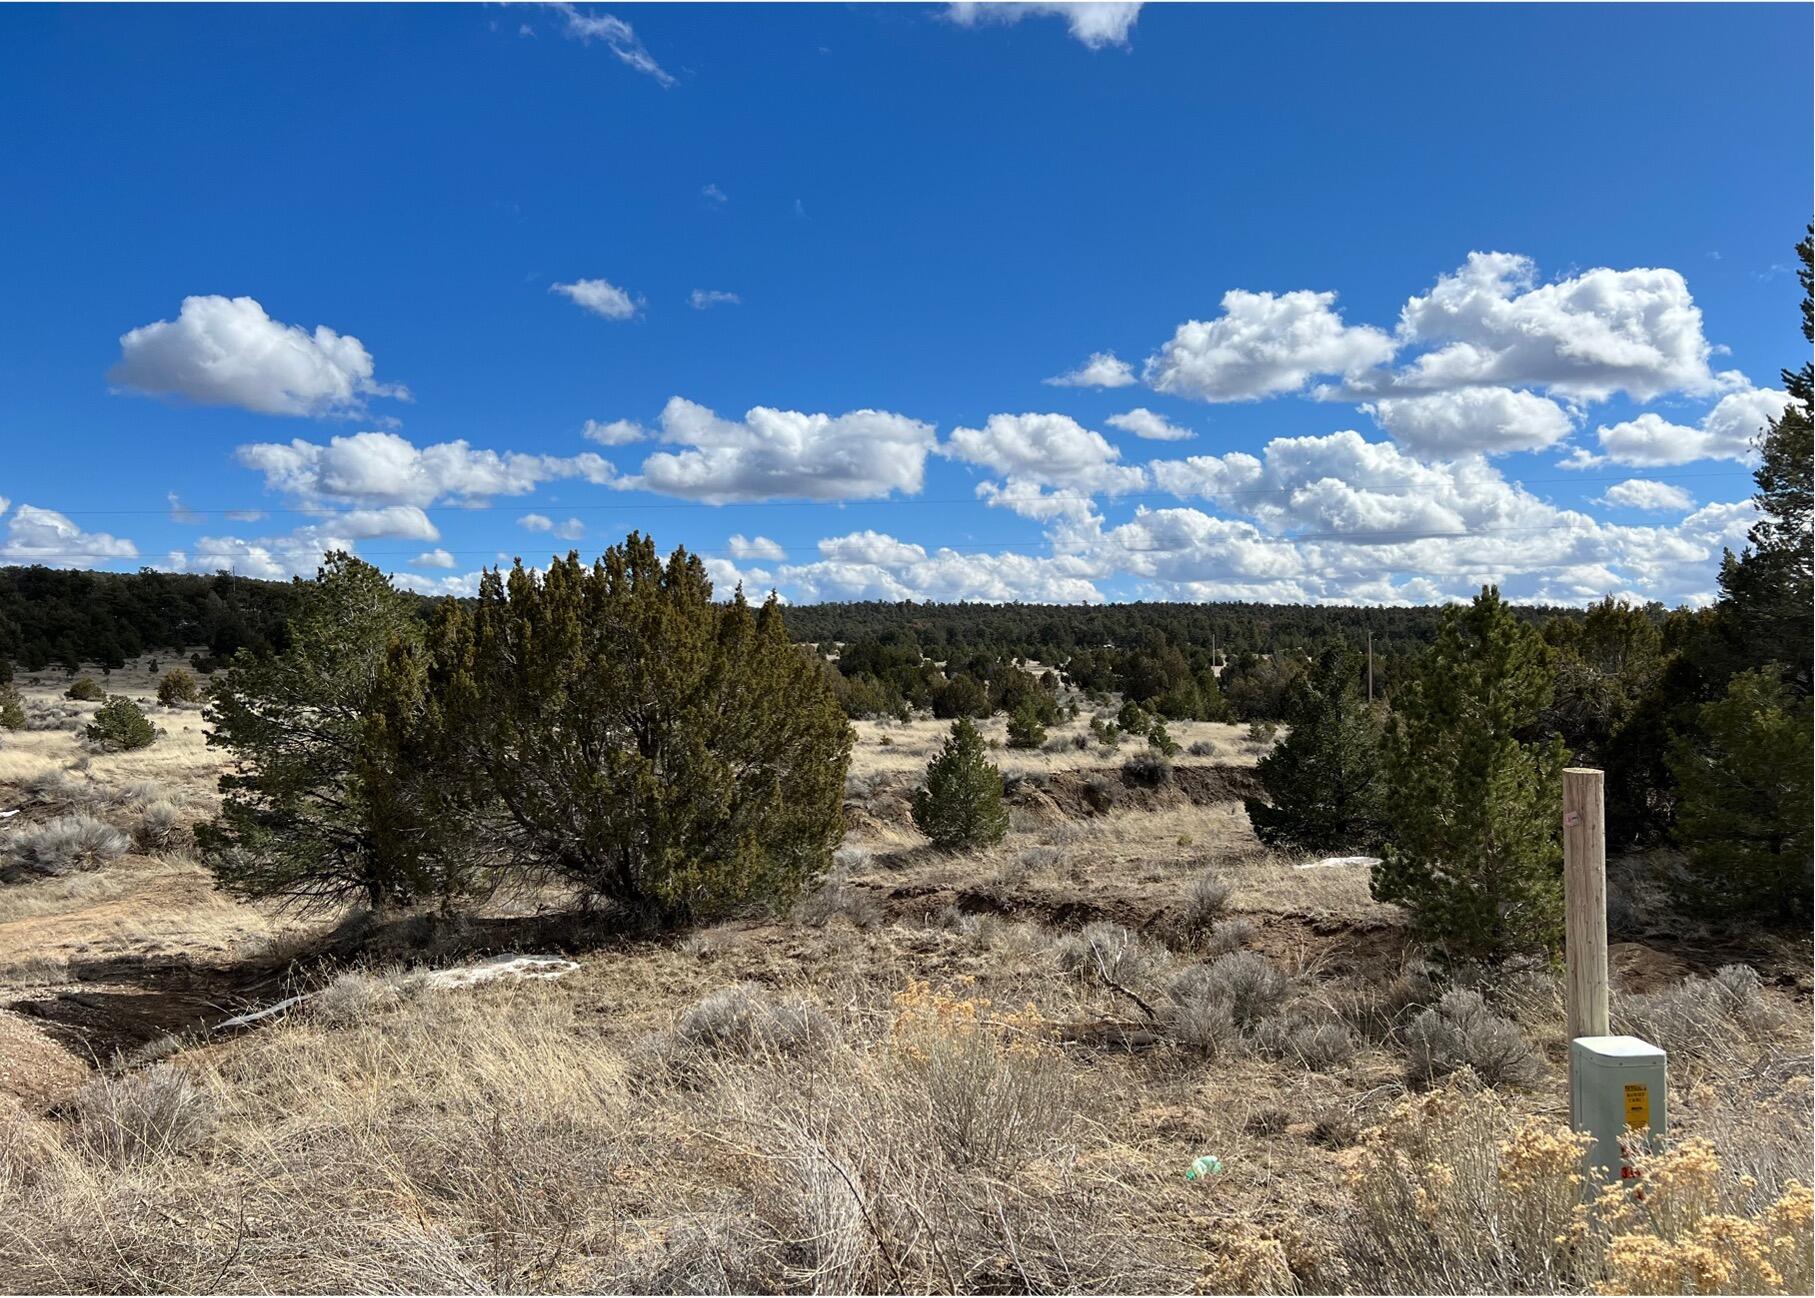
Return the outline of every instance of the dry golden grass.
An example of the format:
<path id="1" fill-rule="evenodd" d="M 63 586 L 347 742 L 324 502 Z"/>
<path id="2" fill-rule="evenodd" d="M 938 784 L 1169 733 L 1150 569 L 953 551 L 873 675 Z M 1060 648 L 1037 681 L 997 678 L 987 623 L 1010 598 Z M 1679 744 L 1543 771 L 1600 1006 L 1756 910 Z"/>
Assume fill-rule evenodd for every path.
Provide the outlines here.
<path id="1" fill-rule="evenodd" d="M 907 821 L 906 794 L 947 727 L 860 725 L 849 837 L 833 879 L 789 920 L 742 919 L 661 942 L 627 941 L 579 953 L 580 969 L 559 980 L 436 990 L 394 963 L 458 957 L 480 925 L 440 930 L 430 946 L 375 931 L 364 968 L 317 969 L 322 937 L 216 895 L 189 857 L 130 855 L 99 871 L 0 887 L 0 994 L 55 1005 L 66 991 L 129 1007 L 145 980 L 68 982 L 72 962 L 173 962 L 198 976 L 292 956 L 321 995 L 244 1033 L 192 1032 L 121 1057 L 68 1040 L 75 1028 L 0 1010 L 0 1285 L 24 1291 L 1292 1292 L 1807 1289 L 1808 1200 L 1790 1184 L 1809 1166 L 1807 987 L 1715 995 L 1645 947 L 1616 951 L 1621 971 L 1642 973 L 1649 1000 L 1616 989 L 1616 1009 L 1673 1031 L 1671 1118 L 1686 1144 L 1653 1174 L 1676 1214 L 1650 1225 L 1611 1199 L 1586 1217 L 1573 1211 L 1560 984 L 1554 971 L 1496 972 L 1478 987 L 1536 1053 L 1535 1083 L 1480 1092 L 1465 1071 L 1429 1095 L 1408 1081 L 1410 1027 L 1443 990 L 1358 867 L 1307 870 L 1256 843 L 1237 802 L 1191 802 L 1179 781 L 1090 815 L 1068 794 L 1083 767 L 1113 778 L 1127 752 L 996 753 L 1018 786 L 1007 840 L 982 854 L 933 852 Z M 47 770 L 71 770 L 78 794 L 125 827 L 155 782 L 193 819 L 213 806 L 214 757 L 201 743 L 198 715 L 152 712 L 171 734 L 147 751 L 86 763 L 70 730 L 29 732 L 0 750 L 0 798 Z M 1237 729 L 1176 726 L 1180 743 L 1213 736 L 1238 766 L 1254 755 Z M 1205 988 L 1262 969 L 1237 1022 Z M 1207 871 L 1228 887 L 1207 921 L 1190 901 Z M 1204 1152 L 1223 1159 L 1223 1174 L 1187 1184 L 1184 1169 Z M 524 915 L 559 898 L 515 899 Z"/>

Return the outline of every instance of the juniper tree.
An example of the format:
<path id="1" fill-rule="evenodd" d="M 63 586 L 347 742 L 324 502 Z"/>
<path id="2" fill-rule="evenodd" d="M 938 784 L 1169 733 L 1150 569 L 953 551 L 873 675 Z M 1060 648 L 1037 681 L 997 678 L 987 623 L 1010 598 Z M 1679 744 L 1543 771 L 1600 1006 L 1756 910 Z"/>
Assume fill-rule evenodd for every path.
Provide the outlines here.
<path id="1" fill-rule="evenodd" d="M 522 870 L 555 877 L 653 927 L 706 919 L 757 903 L 785 903 L 825 870 L 842 835 L 842 800 L 852 731 L 815 655 L 790 642 L 776 596 L 753 612 L 740 588 L 729 602 L 718 603 L 700 558 L 679 548 L 663 562 L 652 540 L 635 533 L 587 567 L 572 552 L 538 576 L 523 567 L 484 573 L 473 606 L 445 605 L 430 636 L 423 759 L 439 766 L 473 809 L 460 833 L 493 842 Z"/>
<path id="2" fill-rule="evenodd" d="M 1435 642 L 1397 698 L 1386 746 L 1387 846 L 1371 877 L 1374 898 L 1406 906 L 1419 930 L 1455 954 L 1479 957 L 1552 950 L 1561 936 L 1561 849 L 1557 819 L 1564 752 L 1560 739 L 1526 740 L 1550 699 L 1552 686 L 1545 646 L 1536 632 L 1519 622 L 1491 585 L 1467 607 L 1447 610 Z"/>
<path id="3" fill-rule="evenodd" d="M 210 724 L 207 743 L 227 749 L 230 765 L 219 781 L 223 802 L 217 818 L 197 828 L 197 842 L 219 883 L 238 895 L 307 905 L 358 898 L 375 907 L 419 901 L 440 891 L 434 879 L 419 872 L 417 859 L 397 846 L 412 831 L 401 825 L 388 752 L 373 726 L 395 681 L 385 682 L 393 646 L 418 646 L 422 629 L 411 602 L 370 564 L 334 551 L 311 582 L 298 581 L 288 649 L 279 655 L 240 650 L 217 679 L 204 717 Z"/>
<path id="4" fill-rule="evenodd" d="M 1811 912 L 1811 804 L 1815 791 L 1811 776 L 1811 702 L 1795 696 L 1772 668 L 1736 674 L 1722 698 L 1699 709 L 1699 735 L 1679 735 L 1671 745 L 1668 760 L 1679 789 L 1675 838 L 1686 854 L 1685 900 L 1708 909 L 1791 922 L 1806 929 Z"/>
<path id="5" fill-rule="evenodd" d="M 1381 713 L 1366 701 L 1359 686 L 1359 665 L 1354 653 L 1330 649 L 1309 672 L 1294 677 L 1283 699 L 1284 718 L 1290 726 L 1288 737 L 1259 761 L 1256 772 L 1267 798 L 1245 800 L 1255 832 L 1265 844 L 1316 850 L 1371 850 L 1382 840 L 1383 782 L 1381 760 Z"/>
<path id="6" fill-rule="evenodd" d="M 956 721 L 945 744 L 927 767 L 923 787 L 915 793 L 911 815 L 917 828 L 939 847 L 964 848 L 987 846 L 998 842 L 1007 834 L 1008 818 L 1002 803 L 1003 783 L 1000 770 L 988 760 L 980 733 L 967 717 Z"/>
<path id="7" fill-rule="evenodd" d="M 0 688 L 0 728 L 11 730 L 21 730 L 26 724 L 26 716 L 24 711 L 22 697 L 17 687 L 9 682 Z"/>

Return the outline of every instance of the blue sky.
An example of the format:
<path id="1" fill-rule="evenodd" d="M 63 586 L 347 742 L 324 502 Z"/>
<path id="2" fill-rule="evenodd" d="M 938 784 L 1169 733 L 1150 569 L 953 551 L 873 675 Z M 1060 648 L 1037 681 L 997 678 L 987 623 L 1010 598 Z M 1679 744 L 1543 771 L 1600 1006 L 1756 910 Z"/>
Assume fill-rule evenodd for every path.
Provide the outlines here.
<path id="1" fill-rule="evenodd" d="M 0 264 L 13 301 L 0 358 L 0 561 L 281 575 L 312 571 L 324 545 L 352 547 L 416 589 L 466 591 L 482 566 L 576 547 L 588 557 L 634 527 L 705 553 L 719 581 L 778 586 L 788 598 L 1444 600 L 1495 579 L 1514 597 L 1579 603 L 1609 593 L 1696 603 L 1750 522 L 1747 439 L 1781 402 L 1777 369 L 1801 358 L 1791 249 L 1811 209 L 1811 13 L 1807 6 L 433 6 L 0 8 Z"/>

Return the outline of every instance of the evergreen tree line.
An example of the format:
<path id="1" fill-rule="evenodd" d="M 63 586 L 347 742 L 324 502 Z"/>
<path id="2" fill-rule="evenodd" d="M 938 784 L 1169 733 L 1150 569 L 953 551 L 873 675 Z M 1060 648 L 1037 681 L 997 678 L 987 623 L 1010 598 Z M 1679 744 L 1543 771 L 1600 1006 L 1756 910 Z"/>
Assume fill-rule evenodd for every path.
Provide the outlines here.
<path id="1" fill-rule="evenodd" d="M 1267 797 L 1249 802 L 1250 817 L 1263 840 L 1300 849 L 1382 852 L 1371 882 L 1375 897 L 1407 906 L 1429 937 L 1469 955 L 1554 950 L 1561 932 L 1560 772 L 1568 761 L 1605 769 L 1611 846 L 1671 842 L 1682 851 L 1683 867 L 1667 883 L 1702 915 L 1806 925 L 1814 909 L 1811 818 L 1815 792 L 1815 737 L 1811 733 L 1811 494 L 1814 459 L 1811 366 L 1782 374 L 1790 402 L 1757 439 L 1756 501 L 1760 514 L 1743 551 L 1723 560 L 1718 601 L 1710 609 L 1659 613 L 1607 600 L 1579 618 L 1524 625 L 1490 586 L 1468 608 L 1445 609 L 1434 643 L 1388 700 L 1366 701 L 1353 652 L 1333 649 L 1289 685 L 1282 705 L 1290 736 L 1259 764 Z M 1799 243 L 1804 340 L 1815 344 L 1811 323 L 1811 240 Z"/>

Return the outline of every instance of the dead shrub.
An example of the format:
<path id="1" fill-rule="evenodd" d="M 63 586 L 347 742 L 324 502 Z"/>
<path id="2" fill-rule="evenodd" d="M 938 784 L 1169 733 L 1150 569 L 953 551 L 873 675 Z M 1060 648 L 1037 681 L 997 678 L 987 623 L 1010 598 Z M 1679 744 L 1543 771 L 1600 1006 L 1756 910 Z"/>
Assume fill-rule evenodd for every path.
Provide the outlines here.
<path id="1" fill-rule="evenodd" d="M 216 1114 L 209 1095 L 195 1085 L 184 1072 L 169 1063 L 159 1063 L 148 1069 L 116 1076 L 98 1076 L 83 1086 L 73 1099 L 80 1142 L 89 1152 L 106 1163 L 117 1166 L 193 1150 L 209 1137 Z"/>
<path id="2" fill-rule="evenodd" d="M 133 841 L 139 851 L 148 854 L 182 850 L 190 841 L 190 831 L 180 811 L 172 802 L 152 801 L 144 806 L 133 829 Z"/>
<path id="3" fill-rule="evenodd" d="M 1491 1011 L 1478 991 L 1459 988 L 1446 992 L 1434 1006 L 1419 1013 L 1405 1032 L 1409 1075 L 1414 1082 L 1426 1085 L 1467 1067 L 1488 1086 L 1507 1084 L 1530 1085 L 1542 1075 L 1542 1064 L 1513 1022 Z"/>
<path id="4" fill-rule="evenodd" d="M 1098 920 L 1086 926 L 1080 933 L 1063 936 L 1055 946 L 1054 954 L 1061 971 L 1086 981 L 1099 980 L 1138 991 L 1152 986 L 1171 964 L 1171 954 L 1121 925 Z"/>

